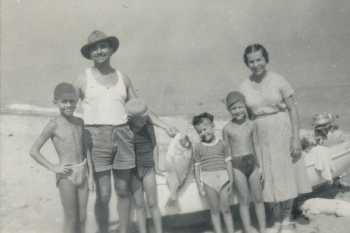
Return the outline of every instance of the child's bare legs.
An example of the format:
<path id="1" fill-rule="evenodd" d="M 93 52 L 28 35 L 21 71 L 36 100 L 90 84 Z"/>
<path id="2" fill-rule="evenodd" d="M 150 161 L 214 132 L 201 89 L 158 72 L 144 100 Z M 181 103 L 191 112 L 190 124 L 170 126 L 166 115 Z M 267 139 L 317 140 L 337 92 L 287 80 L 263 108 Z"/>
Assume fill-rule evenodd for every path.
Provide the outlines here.
<path id="1" fill-rule="evenodd" d="M 148 206 L 151 213 L 156 233 L 162 233 L 162 223 L 160 211 L 158 204 L 158 199 L 156 181 L 155 172 L 153 168 L 145 175 L 143 179 L 143 183 L 144 189 L 146 193 L 147 201 Z"/>
<path id="2" fill-rule="evenodd" d="M 78 188 L 78 192 L 79 208 L 79 215 L 80 219 L 79 220 L 80 231 L 81 233 L 85 233 L 86 222 L 87 210 L 88 198 L 89 194 L 87 178 L 84 183 Z"/>
<path id="3" fill-rule="evenodd" d="M 230 207 L 230 203 L 231 193 L 228 191 L 233 189 L 232 188 L 227 186 L 223 188 L 220 193 L 220 199 L 221 211 L 223 215 L 224 220 L 226 227 L 228 233 L 234 233 L 234 227 L 231 210 Z"/>
<path id="4" fill-rule="evenodd" d="M 133 181 L 131 181 L 136 183 L 134 184 L 137 188 L 134 192 L 133 196 L 135 201 L 136 212 L 137 216 L 137 222 L 139 233 L 146 233 L 147 231 L 146 220 L 145 211 L 144 194 L 142 186 L 141 181 L 138 177 L 133 177 Z"/>
<path id="5" fill-rule="evenodd" d="M 266 231 L 266 217 L 265 210 L 262 193 L 262 187 L 260 177 L 260 173 L 259 175 L 258 169 L 255 169 L 249 178 L 249 182 L 251 193 L 253 197 L 255 209 L 256 214 L 259 226 L 259 229 L 260 233 L 265 233 Z"/>
<path id="6" fill-rule="evenodd" d="M 130 186 L 132 175 L 132 170 L 130 169 L 121 169 L 117 170 L 113 170 L 114 185 L 117 195 L 117 200 L 118 204 L 117 207 L 120 224 L 119 232 L 122 233 L 128 233 L 129 226 L 130 208 L 130 201 L 131 193 Z"/>
<path id="7" fill-rule="evenodd" d="M 105 171 L 101 172 L 95 172 L 96 193 L 95 212 L 95 216 L 98 227 L 99 233 L 108 233 L 109 223 L 109 204 L 111 196 L 111 175 L 110 171 Z"/>
<path id="8" fill-rule="evenodd" d="M 220 200 L 219 193 L 214 189 L 213 189 L 207 185 L 204 185 L 204 187 L 206 195 L 207 200 L 209 204 L 210 210 L 211 218 L 213 225 L 215 233 L 222 233 L 222 229 L 220 215 Z"/>
<path id="9" fill-rule="evenodd" d="M 251 222 L 249 208 L 250 201 L 249 199 L 249 195 L 250 191 L 248 186 L 248 182 L 246 177 L 241 171 L 237 169 L 233 169 L 234 173 L 234 181 L 236 185 L 238 193 L 239 205 L 239 209 L 242 222 L 244 231 L 245 233 L 249 233 L 251 228 Z"/>
<path id="10" fill-rule="evenodd" d="M 67 179 L 61 179 L 58 184 L 59 191 L 62 205 L 63 205 L 64 215 L 64 225 L 63 229 L 64 233 L 80 233 L 79 224 L 78 199 L 76 186 L 71 183 L 72 182 Z"/>

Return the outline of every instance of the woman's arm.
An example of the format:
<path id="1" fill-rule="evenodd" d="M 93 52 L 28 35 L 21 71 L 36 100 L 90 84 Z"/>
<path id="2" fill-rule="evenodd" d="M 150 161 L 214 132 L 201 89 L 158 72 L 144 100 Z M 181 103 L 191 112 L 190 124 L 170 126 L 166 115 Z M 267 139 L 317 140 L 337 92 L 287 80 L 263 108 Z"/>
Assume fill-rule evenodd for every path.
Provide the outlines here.
<path id="1" fill-rule="evenodd" d="M 253 128 L 251 136 L 251 138 L 253 146 L 254 154 L 256 158 L 257 165 L 260 169 L 261 168 L 262 162 L 262 157 L 263 155 L 261 150 L 261 146 L 259 144 L 259 139 L 257 133 L 257 127 L 255 123 L 253 121 Z"/>
<path id="2" fill-rule="evenodd" d="M 291 152 L 293 157 L 297 159 L 301 156 L 302 151 L 299 136 L 300 125 L 299 124 L 299 115 L 296 103 L 295 97 L 292 95 L 284 100 L 287 107 L 291 124 L 292 130 L 292 137 Z"/>

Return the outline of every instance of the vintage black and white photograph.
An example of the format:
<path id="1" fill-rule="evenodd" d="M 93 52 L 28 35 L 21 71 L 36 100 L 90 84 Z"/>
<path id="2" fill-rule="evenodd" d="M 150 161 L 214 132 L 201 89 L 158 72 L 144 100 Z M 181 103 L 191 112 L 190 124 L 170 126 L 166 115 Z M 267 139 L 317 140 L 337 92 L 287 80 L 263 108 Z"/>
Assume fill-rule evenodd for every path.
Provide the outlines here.
<path id="1" fill-rule="evenodd" d="M 0 233 L 348 233 L 350 227 L 350 1 L 302 0 L 288 1 L 266 0 L 77 0 L 1 0 L 0 5 L 0 78 Z"/>

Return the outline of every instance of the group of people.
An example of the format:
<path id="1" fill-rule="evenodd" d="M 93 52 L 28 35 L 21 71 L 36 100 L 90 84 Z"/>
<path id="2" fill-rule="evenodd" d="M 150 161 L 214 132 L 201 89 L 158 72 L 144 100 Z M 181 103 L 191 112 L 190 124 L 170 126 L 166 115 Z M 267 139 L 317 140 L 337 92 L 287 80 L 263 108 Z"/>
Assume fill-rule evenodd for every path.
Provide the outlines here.
<path id="1" fill-rule="evenodd" d="M 158 205 L 154 166 L 154 157 L 157 150 L 154 126 L 164 129 L 171 138 L 178 133 L 177 129 L 164 122 L 154 113 L 137 96 L 130 79 L 111 65 L 110 58 L 119 46 L 119 40 L 100 31 L 94 31 L 89 36 L 88 43 L 81 48 L 82 55 L 93 62 L 93 66 L 86 69 L 75 84 L 61 83 L 56 86 L 54 93 L 54 102 L 60 111 L 60 115 L 49 121 L 32 147 L 30 154 L 39 163 L 56 174 L 56 179 L 64 212 L 64 232 L 85 233 L 86 208 L 89 188 L 96 191 L 95 215 L 99 233 L 108 233 L 109 213 L 109 204 L 111 196 L 112 176 L 117 197 L 117 207 L 121 233 L 129 233 L 130 201 L 135 199 L 138 226 L 141 233 L 146 233 L 146 226 L 144 193 L 146 195 L 156 232 L 162 233 L 161 216 Z M 234 185 L 238 193 L 243 230 L 247 233 L 251 232 L 249 205 L 250 201 L 254 201 L 260 232 L 266 232 L 264 201 L 273 205 L 274 223 L 269 231 L 286 233 L 294 231 L 291 216 L 293 201 L 299 194 L 311 191 L 311 187 L 308 181 L 299 138 L 299 120 L 294 90 L 284 77 L 266 69 L 270 58 L 267 51 L 261 44 L 252 44 L 245 49 L 243 59 L 252 74 L 241 85 L 238 91 L 230 92 L 226 98 L 226 106 L 231 118 L 222 131 L 222 140 L 215 135 L 214 115 L 206 112 L 193 116 L 192 124 L 200 139 L 197 143 L 189 144 L 192 148 L 192 158 L 194 163 L 195 177 L 199 192 L 208 202 L 215 233 L 222 233 L 220 214 L 222 213 L 227 231 L 233 233 L 234 229 L 230 207 L 230 198 Z M 59 158 L 59 164 L 53 164 L 41 154 L 40 149 L 51 138 Z M 83 110 L 82 119 L 73 115 L 79 99 Z"/>

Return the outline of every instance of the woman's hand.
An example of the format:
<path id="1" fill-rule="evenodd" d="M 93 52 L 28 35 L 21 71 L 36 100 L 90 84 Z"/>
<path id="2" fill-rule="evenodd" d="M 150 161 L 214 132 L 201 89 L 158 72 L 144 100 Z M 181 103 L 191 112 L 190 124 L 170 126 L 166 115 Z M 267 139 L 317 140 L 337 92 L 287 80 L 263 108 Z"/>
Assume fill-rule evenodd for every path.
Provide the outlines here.
<path id="1" fill-rule="evenodd" d="M 292 138 L 291 147 L 291 155 L 293 159 L 293 161 L 297 161 L 301 156 L 302 152 L 301 144 L 299 138 L 295 137 Z"/>
<path id="2" fill-rule="evenodd" d="M 264 174 L 262 168 L 259 167 L 258 169 L 258 173 L 259 181 L 261 183 L 262 189 L 264 187 L 264 183 L 265 179 Z"/>

